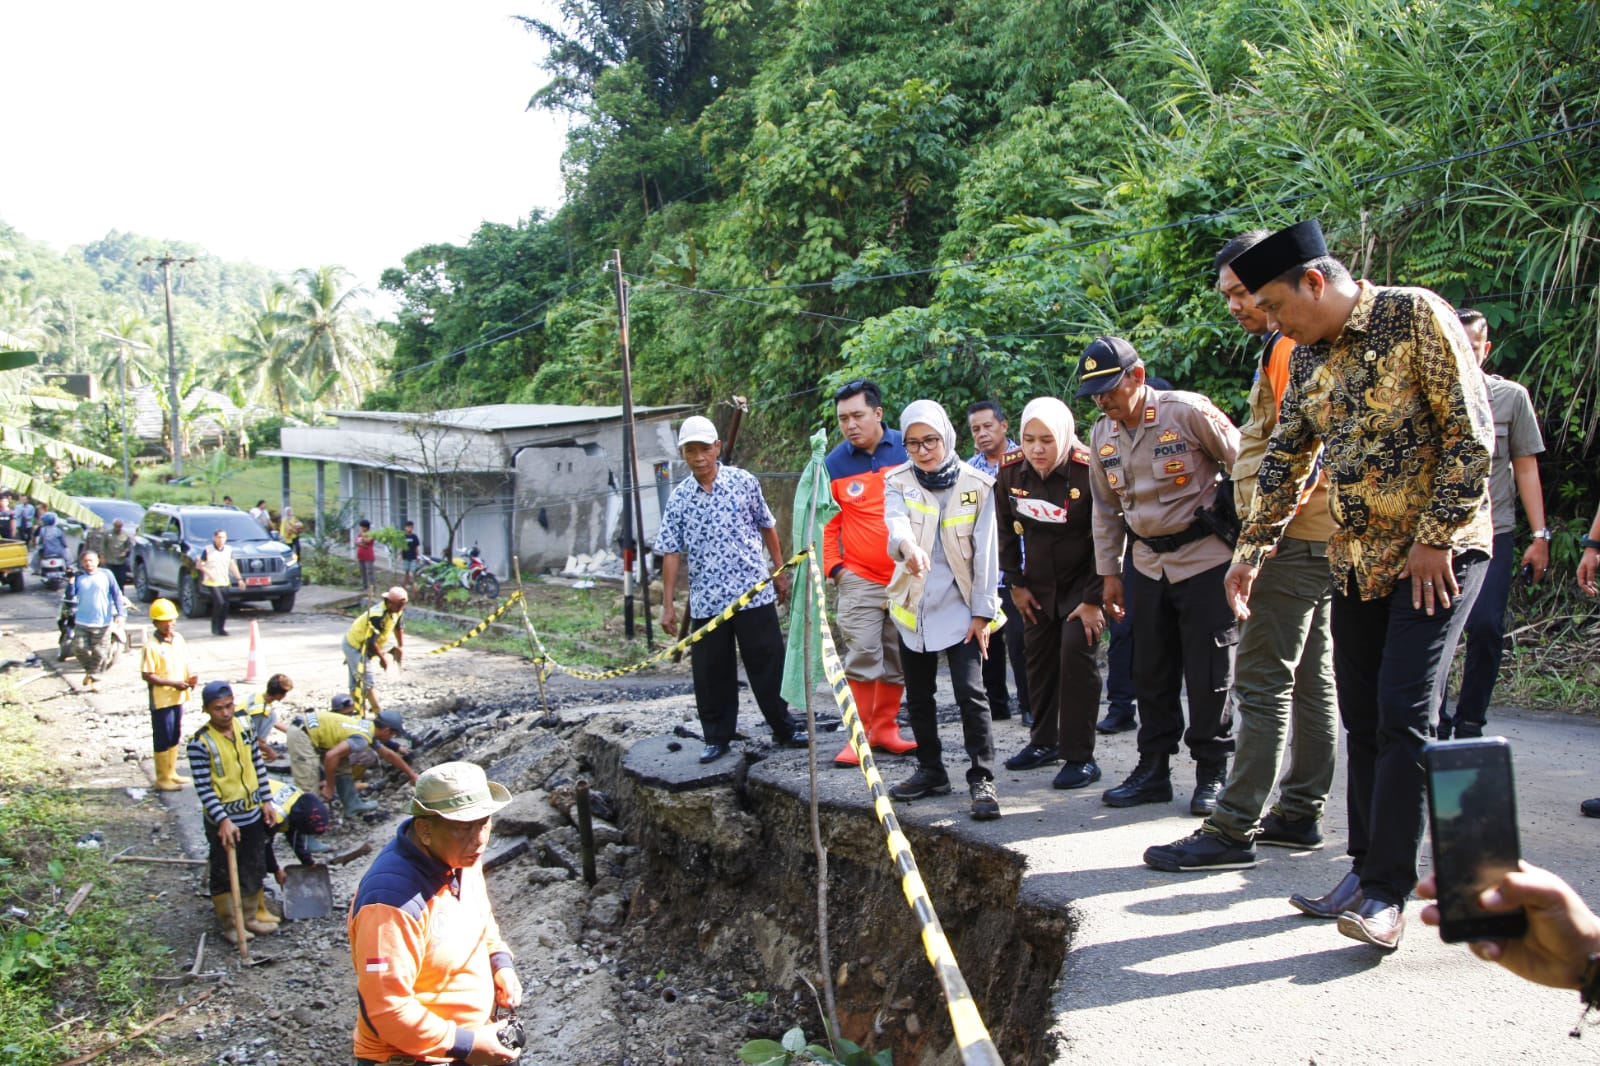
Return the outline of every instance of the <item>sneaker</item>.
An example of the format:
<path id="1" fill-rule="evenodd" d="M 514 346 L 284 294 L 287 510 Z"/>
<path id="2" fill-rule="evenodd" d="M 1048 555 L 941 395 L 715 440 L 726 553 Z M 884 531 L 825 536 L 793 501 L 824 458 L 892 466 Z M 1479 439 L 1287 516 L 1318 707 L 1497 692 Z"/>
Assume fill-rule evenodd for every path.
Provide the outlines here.
<path id="1" fill-rule="evenodd" d="M 1143 859 L 1146 865 L 1154 869 L 1169 872 L 1218 869 L 1241 869 L 1254 867 L 1258 860 L 1252 845 L 1235 843 L 1207 822 L 1189 836 L 1167 845 L 1151 847 L 1144 852 Z"/>
<path id="2" fill-rule="evenodd" d="M 1060 757 L 1056 748 L 1043 745 L 1029 744 L 1016 754 L 1005 761 L 1006 769 L 1014 771 L 1024 771 L 1052 764 L 1059 761 Z"/>
<path id="3" fill-rule="evenodd" d="M 974 820 L 997 820 L 1001 815 L 996 788 L 991 780 L 981 780 L 972 783 L 970 787 L 971 801 L 971 815 Z"/>
<path id="4" fill-rule="evenodd" d="M 892 798 L 904 801 L 910 801 L 930 796 L 946 795 L 952 792 L 950 780 L 944 772 L 935 772 L 919 767 L 910 778 L 891 787 L 888 792 Z"/>
<path id="5" fill-rule="evenodd" d="M 1053 780 L 1052 787 L 1058 789 L 1074 789 L 1084 787 L 1100 780 L 1103 773 L 1093 759 L 1082 762 L 1067 761 Z"/>
<path id="6" fill-rule="evenodd" d="M 1319 850 L 1325 845 L 1319 826 L 1319 819 L 1314 817 L 1300 818 L 1288 818 L 1275 808 L 1263 817 L 1258 833 L 1254 837 L 1253 844 L 1291 848 L 1298 850 Z"/>

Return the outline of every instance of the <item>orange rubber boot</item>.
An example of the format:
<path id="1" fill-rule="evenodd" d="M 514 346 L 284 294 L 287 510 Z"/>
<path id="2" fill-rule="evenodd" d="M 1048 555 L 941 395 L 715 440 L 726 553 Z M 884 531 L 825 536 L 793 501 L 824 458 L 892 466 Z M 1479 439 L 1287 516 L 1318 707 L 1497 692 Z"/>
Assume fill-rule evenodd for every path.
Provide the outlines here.
<path id="1" fill-rule="evenodd" d="M 869 745 L 871 742 L 872 724 L 874 720 L 876 697 L 876 682 L 858 681 L 853 679 L 848 681 L 856 706 L 862 729 L 867 734 Z M 859 766 L 859 759 L 855 750 L 849 743 L 847 732 L 845 746 L 834 758 L 834 765 L 839 766 Z"/>
<path id="2" fill-rule="evenodd" d="M 896 755 L 916 752 L 917 746 L 915 739 L 906 739 L 901 735 L 897 719 L 904 686 L 881 681 L 875 683 L 876 693 L 875 708 L 869 731 L 869 741 L 872 746 Z"/>

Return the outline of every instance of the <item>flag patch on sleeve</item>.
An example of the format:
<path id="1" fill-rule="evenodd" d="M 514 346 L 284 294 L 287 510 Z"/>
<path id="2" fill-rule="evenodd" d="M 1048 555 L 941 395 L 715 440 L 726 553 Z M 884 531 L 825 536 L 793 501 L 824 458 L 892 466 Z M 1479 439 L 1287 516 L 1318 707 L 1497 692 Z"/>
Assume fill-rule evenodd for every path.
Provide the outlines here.
<path id="1" fill-rule="evenodd" d="M 390 964 L 388 957 L 372 957 L 366 959 L 365 966 L 366 973 L 388 973 Z"/>

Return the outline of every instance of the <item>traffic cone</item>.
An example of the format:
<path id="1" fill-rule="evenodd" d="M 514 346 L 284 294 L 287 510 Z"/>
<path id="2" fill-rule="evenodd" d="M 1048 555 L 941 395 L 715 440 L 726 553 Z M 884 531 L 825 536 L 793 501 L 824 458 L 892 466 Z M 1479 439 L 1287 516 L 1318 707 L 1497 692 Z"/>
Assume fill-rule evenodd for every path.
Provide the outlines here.
<path id="1" fill-rule="evenodd" d="M 250 624 L 250 639 L 245 682 L 252 684 L 260 683 L 266 675 L 266 671 L 263 654 L 260 649 L 259 621 L 253 619 Z"/>

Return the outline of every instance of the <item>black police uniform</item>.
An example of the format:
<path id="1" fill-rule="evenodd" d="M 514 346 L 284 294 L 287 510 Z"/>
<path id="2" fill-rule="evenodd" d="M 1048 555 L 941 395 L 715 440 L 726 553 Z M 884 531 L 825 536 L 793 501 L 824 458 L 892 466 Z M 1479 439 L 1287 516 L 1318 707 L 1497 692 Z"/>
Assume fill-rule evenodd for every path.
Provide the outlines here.
<path id="1" fill-rule="evenodd" d="M 1096 736 L 1094 725 L 1100 703 L 1101 679 L 1095 656 L 1095 643 L 1088 639 L 1080 620 L 1067 618 L 1081 604 L 1100 605 L 1103 582 L 1096 572 L 1093 536 L 1089 456 L 1086 449 L 1073 446 L 1067 462 L 1042 478 L 1018 448 L 1002 458 L 995 495 L 1000 564 L 1008 589 L 1026 588 L 1039 603 L 1035 622 L 1024 627 L 1025 657 L 1033 724 L 1030 739 L 1031 744 L 1056 749 L 1067 763 L 1092 761 Z M 1013 609 L 1014 621 L 1023 621 L 1020 609 Z"/>

